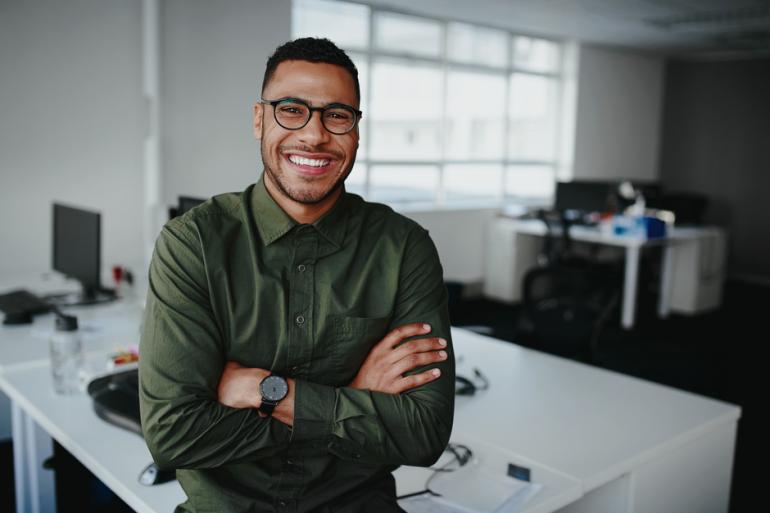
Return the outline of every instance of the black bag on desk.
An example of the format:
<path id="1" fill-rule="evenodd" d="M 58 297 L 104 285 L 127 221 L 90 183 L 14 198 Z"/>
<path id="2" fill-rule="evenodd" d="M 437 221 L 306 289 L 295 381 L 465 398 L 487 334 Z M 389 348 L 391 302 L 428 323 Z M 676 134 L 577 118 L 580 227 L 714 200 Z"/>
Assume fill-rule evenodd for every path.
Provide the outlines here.
<path id="1" fill-rule="evenodd" d="M 138 367 L 97 378 L 89 382 L 87 390 L 93 400 L 94 410 L 98 416 L 109 423 L 136 433 L 142 436 L 139 405 L 138 382 Z"/>

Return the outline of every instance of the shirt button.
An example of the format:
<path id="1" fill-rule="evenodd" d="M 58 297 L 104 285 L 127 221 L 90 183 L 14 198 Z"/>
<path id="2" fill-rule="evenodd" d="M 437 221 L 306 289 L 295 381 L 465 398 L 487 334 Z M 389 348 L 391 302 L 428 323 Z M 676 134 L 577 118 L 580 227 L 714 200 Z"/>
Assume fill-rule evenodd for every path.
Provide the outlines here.
<path id="1" fill-rule="evenodd" d="M 305 321 L 305 320 L 304 316 L 300 315 L 298 315 L 295 320 L 297 324 L 298 325 L 302 325 Z"/>
<path id="2" fill-rule="evenodd" d="M 305 271 L 306 270 L 306 266 L 304 264 L 300 264 L 297 266 L 297 270 L 301 273 Z"/>

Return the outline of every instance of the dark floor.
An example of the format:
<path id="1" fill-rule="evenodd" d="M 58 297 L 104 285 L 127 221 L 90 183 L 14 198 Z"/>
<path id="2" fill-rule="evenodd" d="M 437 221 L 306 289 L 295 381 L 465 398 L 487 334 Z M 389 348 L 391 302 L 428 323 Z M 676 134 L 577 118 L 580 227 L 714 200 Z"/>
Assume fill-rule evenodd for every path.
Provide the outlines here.
<path id="1" fill-rule="evenodd" d="M 655 316 L 656 294 L 654 289 L 640 289 L 636 328 L 629 332 L 622 330 L 615 319 L 602 330 L 597 350 L 590 364 L 617 371 L 740 405 L 742 410 L 736 445 L 730 513 L 754 511 L 753 505 L 760 503 L 760 472 L 755 471 L 765 467 L 760 459 L 760 448 L 765 442 L 759 436 L 768 432 L 766 422 L 759 413 L 760 403 L 760 348 L 767 343 L 765 311 L 770 303 L 770 287 L 728 281 L 725 290 L 723 306 L 719 311 L 694 317 L 674 316 L 661 321 Z M 462 326 L 485 326 L 492 336 L 542 350 L 537 344 L 518 334 L 519 308 L 483 299 L 465 300 L 452 300 L 451 311 L 453 325 Z M 73 459 L 57 448 L 61 468 L 59 504 L 64 505 L 73 500 L 72 491 L 87 511 L 123 513 L 130 510 Z M 0 511 L 14 511 L 12 445 L 0 442 Z M 82 489 L 89 489 L 88 499 L 82 497 Z"/>

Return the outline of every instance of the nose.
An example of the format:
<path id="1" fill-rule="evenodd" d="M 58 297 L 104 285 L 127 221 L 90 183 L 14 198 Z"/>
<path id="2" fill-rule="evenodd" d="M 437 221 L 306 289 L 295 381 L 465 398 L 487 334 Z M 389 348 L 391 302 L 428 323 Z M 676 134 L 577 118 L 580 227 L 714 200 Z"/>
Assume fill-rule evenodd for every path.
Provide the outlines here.
<path id="1" fill-rule="evenodd" d="M 323 125 L 321 118 L 323 112 L 317 111 L 313 111 L 307 124 L 303 128 L 299 130 L 299 140 L 311 146 L 317 146 L 329 141 L 330 134 Z"/>

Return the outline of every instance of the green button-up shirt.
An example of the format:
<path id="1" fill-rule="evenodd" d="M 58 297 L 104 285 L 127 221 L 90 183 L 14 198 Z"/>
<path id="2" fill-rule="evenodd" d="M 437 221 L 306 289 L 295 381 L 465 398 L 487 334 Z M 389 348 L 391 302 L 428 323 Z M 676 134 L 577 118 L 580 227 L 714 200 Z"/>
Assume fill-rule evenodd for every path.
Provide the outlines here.
<path id="1" fill-rule="evenodd" d="M 444 450 L 451 432 L 454 403 L 454 363 L 442 270 L 434 245 L 424 229 L 386 206 L 364 202 L 359 196 L 344 192 L 332 208 L 313 224 L 298 224 L 273 201 L 261 180 L 241 193 L 220 195 L 165 225 L 157 241 L 149 273 L 150 284 L 141 340 L 140 399 L 143 431 L 157 465 L 177 469 L 177 478 L 189 498 L 176 511 L 215 512 L 381 512 L 398 511 L 392 472 L 400 464 L 430 466 Z M 430 323 L 432 334 L 447 339 L 449 359 L 434 366 L 443 370 L 440 379 L 398 395 L 348 388 L 371 348 L 392 328 L 412 322 Z M 250 408 L 234 409 L 217 402 L 217 385 L 228 360 L 296 379 L 293 429 Z"/>

